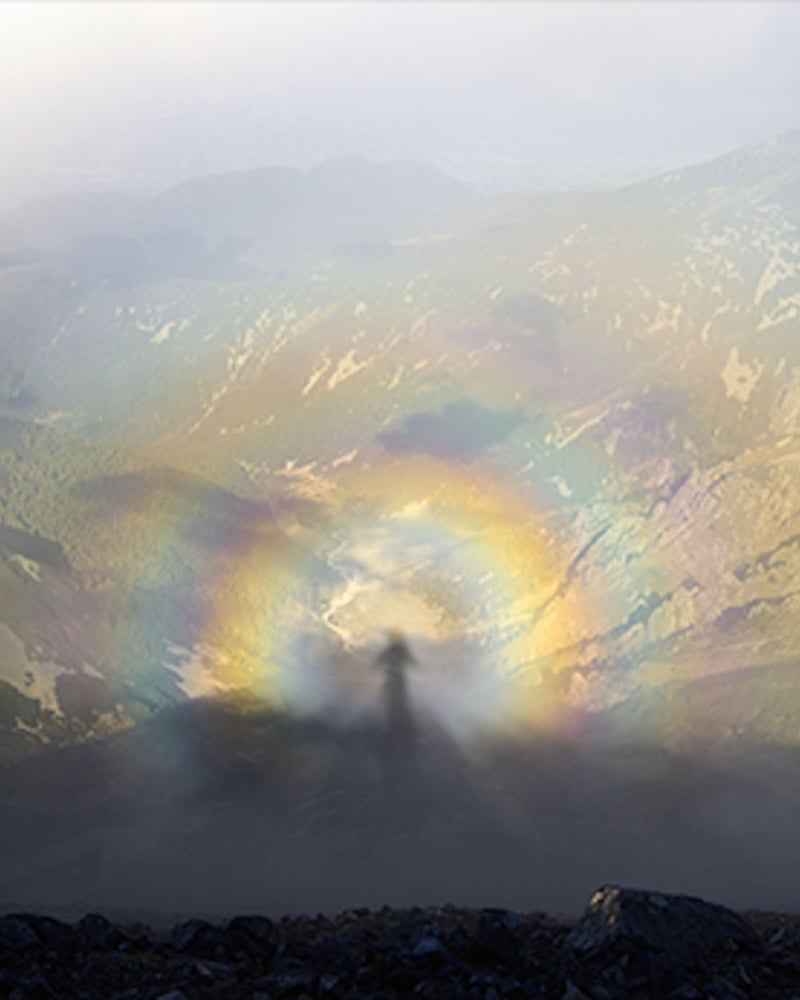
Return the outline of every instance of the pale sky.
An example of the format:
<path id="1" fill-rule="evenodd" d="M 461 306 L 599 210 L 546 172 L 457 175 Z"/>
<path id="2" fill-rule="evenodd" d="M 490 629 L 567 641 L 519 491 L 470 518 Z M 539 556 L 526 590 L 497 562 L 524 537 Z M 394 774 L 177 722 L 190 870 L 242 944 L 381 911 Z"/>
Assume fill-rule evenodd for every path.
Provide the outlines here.
<path id="1" fill-rule="evenodd" d="M 335 156 L 359 153 L 379 159 L 398 157 L 431 161 L 467 178 L 513 160 L 552 170 L 651 173 L 712 155 L 800 126 L 800 5 L 792 3 L 656 2 L 588 3 L 190 3 L 115 3 L 0 3 L 0 133 L 3 137 L 0 207 L 39 190 L 110 184 L 131 190 L 155 189 L 192 175 L 273 164 L 307 166 Z"/>

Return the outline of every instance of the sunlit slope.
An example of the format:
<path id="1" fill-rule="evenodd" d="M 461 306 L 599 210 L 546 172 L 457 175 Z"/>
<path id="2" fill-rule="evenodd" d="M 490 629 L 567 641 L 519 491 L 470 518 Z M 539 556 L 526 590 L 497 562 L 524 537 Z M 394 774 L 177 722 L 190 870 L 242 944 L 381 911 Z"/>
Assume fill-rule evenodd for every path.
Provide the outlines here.
<path id="1" fill-rule="evenodd" d="M 580 725 L 584 712 L 605 709 L 654 686 L 798 659 L 800 333 L 800 140 L 792 133 L 770 143 L 613 193 L 478 199 L 436 175 L 343 162 L 303 180 L 290 172 L 270 178 L 275 208 L 251 175 L 187 184 L 120 225 L 120 234 L 145 249 L 146 268 L 123 274 L 100 270 L 78 254 L 80 212 L 44 250 L 13 244 L 6 219 L 7 266 L 0 272 L 4 407 L 15 427 L 54 443 L 21 463 L 9 437 L 0 456 L 5 523 L 63 546 L 80 591 L 94 596 L 101 586 L 159 594 L 170 614 L 144 614 L 137 631 L 154 647 L 183 649 L 175 675 L 180 691 L 196 690 L 180 672 L 202 648 L 218 685 L 242 683 L 313 706 L 334 697 L 307 664 L 323 650 L 336 664 L 330 683 L 350 692 L 385 627 L 403 627 L 432 668 L 418 687 L 433 699 L 461 684 L 453 723 Z M 216 262 L 201 274 L 185 264 L 192 240 L 175 235 L 191 216 L 204 235 Z M 790 712 L 762 715 L 779 739 L 796 740 Z M 83 665 L 62 655 L 59 669 L 80 674 Z M 105 660 L 109 678 L 121 669 L 116 649 Z M 676 726 L 698 727 L 695 716 L 677 711 Z M 174 254 L 168 267 L 151 237 Z"/>
<path id="2" fill-rule="evenodd" d="M 791 661 L 729 671 L 640 689 L 615 707 L 611 715 L 620 732 L 634 740 L 651 740 L 689 750 L 709 743 L 774 748 L 776 743 L 796 744 L 800 735 L 800 665 L 796 659 Z"/>
<path id="3" fill-rule="evenodd" d="M 239 497 L 196 476 L 143 465 L 136 454 L 71 437 L 56 428 L 5 418 L 0 421 L 5 448 L 2 455 L 4 522 L 0 527 L 0 720 L 2 755 L 15 756 L 47 742 L 63 743 L 92 734 L 112 731 L 197 693 L 207 694 L 242 687 L 241 664 L 246 653 L 230 638 L 229 622 L 214 622 L 215 608 L 225 602 L 239 608 L 238 624 L 257 614 L 235 571 L 246 556 L 266 574 L 306 555 L 280 531 L 268 505 Z M 225 663 L 213 667 L 194 642 L 201 626 L 208 642 L 228 643 Z"/>

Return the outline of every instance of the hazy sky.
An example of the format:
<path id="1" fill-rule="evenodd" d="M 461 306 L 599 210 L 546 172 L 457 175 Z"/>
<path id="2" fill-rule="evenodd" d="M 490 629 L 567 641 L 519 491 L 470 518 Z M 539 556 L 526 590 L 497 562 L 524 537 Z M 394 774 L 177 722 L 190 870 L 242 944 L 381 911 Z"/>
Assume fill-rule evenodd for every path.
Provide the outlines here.
<path id="1" fill-rule="evenodd" d="M 113 183 L 132 189 L 154 188 L 194 174 L 268 164 L 306 165 L 345 153 L 426 159 L 466 176 L 478 176 L 508 161 L 525 161 L 554 172 L 565 168 L 640 173 L 699 159 L 800 125 L 800 5 L 792 3 L 634 3 L 164 3 L 0 3 L 0 125 L 4 154 L 0 204 L 58 185 Z"/>

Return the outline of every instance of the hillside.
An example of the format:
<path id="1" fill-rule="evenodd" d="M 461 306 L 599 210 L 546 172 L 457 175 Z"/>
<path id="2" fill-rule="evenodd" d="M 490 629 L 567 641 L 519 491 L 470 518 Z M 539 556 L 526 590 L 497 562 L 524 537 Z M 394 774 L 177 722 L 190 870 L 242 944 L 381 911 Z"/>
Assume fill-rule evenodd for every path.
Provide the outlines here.
<path id="1" fill-rule="evenodd" d="M 241 688 L 298 713 L 366 713 L 376 694 L 370 667 L 389 628 L 405 632 L 421 666 L 411 687 L 453 733 L 500 730 L 574 733 L 611 710 L 627 732 L 626 704 L 641 729 L 663 732 L 660 710 L 641 708 L 649 698 L 669 700 L 671 738 L 691 737 L 703 722 L 693 707 L 705 677 L 715 706 L 740 696 L 750 706 L 778 663 L 791 701 L 797 653 L 800 266 L 798 132 L 766 144 L 613 192 L 480 198 L 435 171 L 410 165 L 344 160 L 307 172 L 269 170 L 197 180 L 152 199 L 78 198 L 30 206 L 0 220 L 0 363 L 2 524 L 13 532 L 2 539 L 9 612 L 4 621 L 5 744 L 29 747 L 65 730 L 81 735 L 128 725 L 153 708 L 192 696 Z M 759 710 L 758 739 L 781 744 L 797 742 L 797 718 L 775 698 Z M 93 692 L 86 707 L 66 712 L 57 685 Z M 719 731 L 733 733 L 749 713 L 720 714 Z M 32 715 L 31 698 L 54 711 L 55 721 Z M 40 553 L 63 553 L 57 566 Z"/>

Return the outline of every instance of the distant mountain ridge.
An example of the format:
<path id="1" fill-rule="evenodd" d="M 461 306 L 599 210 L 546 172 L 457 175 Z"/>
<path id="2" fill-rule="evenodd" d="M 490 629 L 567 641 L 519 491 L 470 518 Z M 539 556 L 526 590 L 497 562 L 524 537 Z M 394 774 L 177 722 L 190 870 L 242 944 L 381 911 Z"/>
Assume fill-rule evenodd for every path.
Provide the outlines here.
<path id="1" fill-rule="evenodd" d="M 150 198 L 103 193 L 42 198 L 0 217 L 0 250 L 70 251 L 81 238 L 113 235 L 140 243 L 166 233 L 182 234 L 188 251 L 212 253 L 224 246 L 249 249 L 259 253 L 277 249 L 329 249 L 348 244 L 381 241 L 393 236 L 414 235 L 420 222 L 445 224 L 452 214 L 475 202 L 477 196 L 465 185 L 430 167 L 400 160 L 379 165 L 359 156 L 325 163 L 309 170 L 275 167 L 208 176 L 187 181 Z"/>

